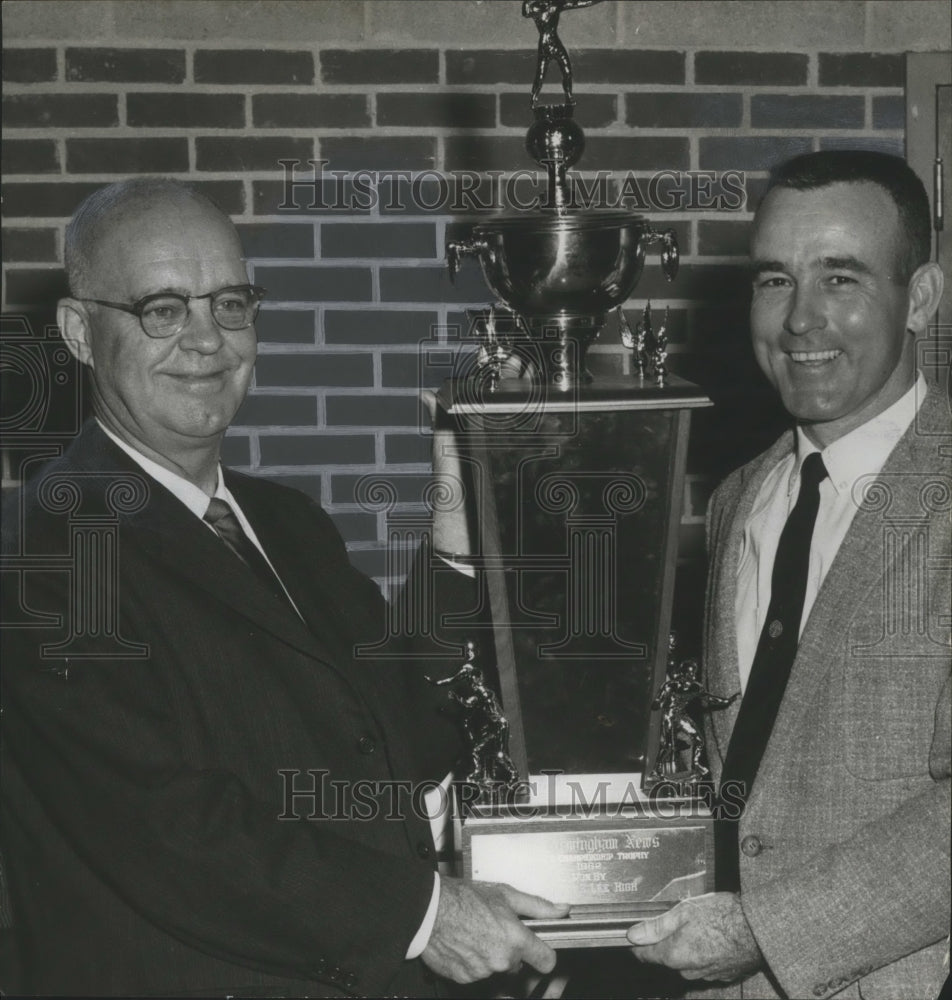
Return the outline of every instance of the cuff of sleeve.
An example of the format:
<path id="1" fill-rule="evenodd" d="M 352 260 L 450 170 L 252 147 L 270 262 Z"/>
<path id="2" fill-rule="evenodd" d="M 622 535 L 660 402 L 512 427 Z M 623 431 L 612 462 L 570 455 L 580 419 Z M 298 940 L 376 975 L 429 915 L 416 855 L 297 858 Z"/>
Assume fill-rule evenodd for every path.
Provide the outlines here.
<path id="1" fill-rule="evenodd" d="M 434 871 L 434 883 L 429 905 L 419 929 L 411 941 L 406 953 L 406 960 L 418 958 L 426 948 L 435 925 L 440 895 L 440 875 Z"/>

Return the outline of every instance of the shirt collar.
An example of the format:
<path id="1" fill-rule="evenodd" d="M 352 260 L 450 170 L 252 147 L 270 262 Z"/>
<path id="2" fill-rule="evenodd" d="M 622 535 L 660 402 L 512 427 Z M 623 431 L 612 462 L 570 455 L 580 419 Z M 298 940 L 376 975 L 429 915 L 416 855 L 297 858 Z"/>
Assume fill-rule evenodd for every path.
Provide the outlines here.
<path id="1" fill-rule="evenodd" d="M 914 385 L 890 407 L 821 450 L 809 440 L 801 427 L 796 428 L 796 460 L 788 482 L 788 493 L 799 489 L 800 472 L 804 460 L 812 452 L 820 451 L 830 482 L 837 494 L 848 494 L 862 476 L 876 475 L 882 468 L 891 452 L 910 426 L 928 391 L 924 376 L 920 372 Z"/>
<path id="2" fill-rule="evenodd" d="M 207 510 L 210 498 L 205 492 L 192 483 L 146 456 L 121 439 L 101 422 L 97 418 L 97 422 L 106 435 L 126 453 L 145 472 L 168 490 L 194 514 L 202 519 Z M 217 469 L 217 477 L 216 488 L 213 496 L 225 500 L 234 508 L 235 502 L 223 479 L 221 465 Z"/>

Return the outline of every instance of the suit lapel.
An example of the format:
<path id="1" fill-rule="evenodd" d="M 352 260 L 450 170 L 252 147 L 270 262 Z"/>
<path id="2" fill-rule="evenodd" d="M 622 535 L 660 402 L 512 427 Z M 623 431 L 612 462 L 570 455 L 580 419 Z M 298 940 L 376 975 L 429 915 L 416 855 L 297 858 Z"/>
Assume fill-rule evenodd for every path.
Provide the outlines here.
<path id="1" fill-rule="evenodd" d="M 745 523 L 749 517 L 756 497 L 767 475 L 793 448 L 794 438 L 792 431 L 788 431 L 769 449 L 741 481 L 733 504 L 728 497 L 721 515 L 722 521 L 713 551 L 714 564 L 712 568 L 715 584 L 711 605 L 713 620 L 709 627 L 712 651 L 709 687 L 713 694 L 728 696 L 740 690 L 735 608 L 738 567 Z M 739 698 L 731 706 L 711 713 L 712 726 L 722 759 L 725 755 L 740 708 Z"/>
<path id="2" fill-rule="evenodd" d="M 96 473 L 97 487 L 105 496 L 116 476 L 144 479 L 148 487 L 148 498 L 140 510 L 119 515 L 121 545 L 145 550 L 158 562 L 248 619 L 253 624 L 309 656 L 319 659 L 333 666 L 341 659 L 305 625 L 284 602 L 275 598 L 248 568 L 241 565 L 227 547 L 176 498 L 158 482 L 145 474 L 139 466 L 107 437 L 92 419 L 86 425 L 66 457 L 74 469 Z M 281 514 L 274 511 L 272 518 L 280 520 Z"/>

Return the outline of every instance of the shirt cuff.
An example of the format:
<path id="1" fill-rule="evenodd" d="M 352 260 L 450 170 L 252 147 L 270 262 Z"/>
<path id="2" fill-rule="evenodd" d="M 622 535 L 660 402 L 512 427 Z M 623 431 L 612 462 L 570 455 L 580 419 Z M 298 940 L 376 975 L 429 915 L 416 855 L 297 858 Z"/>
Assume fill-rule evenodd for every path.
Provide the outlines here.
<path id="1" fill-rule="evenodd" d="M 416 934 L 410 943 L 406 955 L 407 960 L 418 958 L 426 948 L 435 925 L 440 895 L 440 875 L 434 871 L 434 883 L 429 905 L 423 920 Z"/>

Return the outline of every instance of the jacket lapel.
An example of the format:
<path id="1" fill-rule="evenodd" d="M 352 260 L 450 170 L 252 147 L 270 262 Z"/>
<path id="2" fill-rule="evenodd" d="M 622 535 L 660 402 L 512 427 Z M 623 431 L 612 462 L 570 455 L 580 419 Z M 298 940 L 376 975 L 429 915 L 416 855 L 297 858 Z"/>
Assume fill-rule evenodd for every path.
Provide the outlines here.
<path id="1" fill-rule="evenodd" d="M 716 542 L 712 551 L 714 588 L 709 613 L 710 664 L 708 686 L 713 694 L 727 697 L 740 690 L 735 608 L 738 568 L 744 528 L 758 493 L 767 475 L 779 461 L 793 449 L 794 433 L 788 430 L 740 480 L 735 498 L 728 497 L 720 514 L 722 522 L 714 531 Z M 710 716 L 717 745 L 723 760 L 740 708 L 740 698 L 725 709 L 713 711 Z"/>
<path id="2" fill-rule="evenodd" d="M 151 557 L 193 585 L 204 589 L 211 598 L 227 605 L 258 627 L 309 656 L 335 666 L 340 657 L 313 633 L 284 602 L 275 598 L 254 575 L 239 563 L 234 555 L 176 498 L 158 482 L 145 474 L 139 466 L 104 434 L 95 421 L 90 420 L 65 457 L 74 469 L 96 473 L 97 488 L 106 496 L 116 477 L 135 477 L 146 482 L 148 497 L 140 509 L 119 515 L 120 544 L 148 552 Z M 281 520 L 281 512 L 271 512 L 273 520 Z"/>

